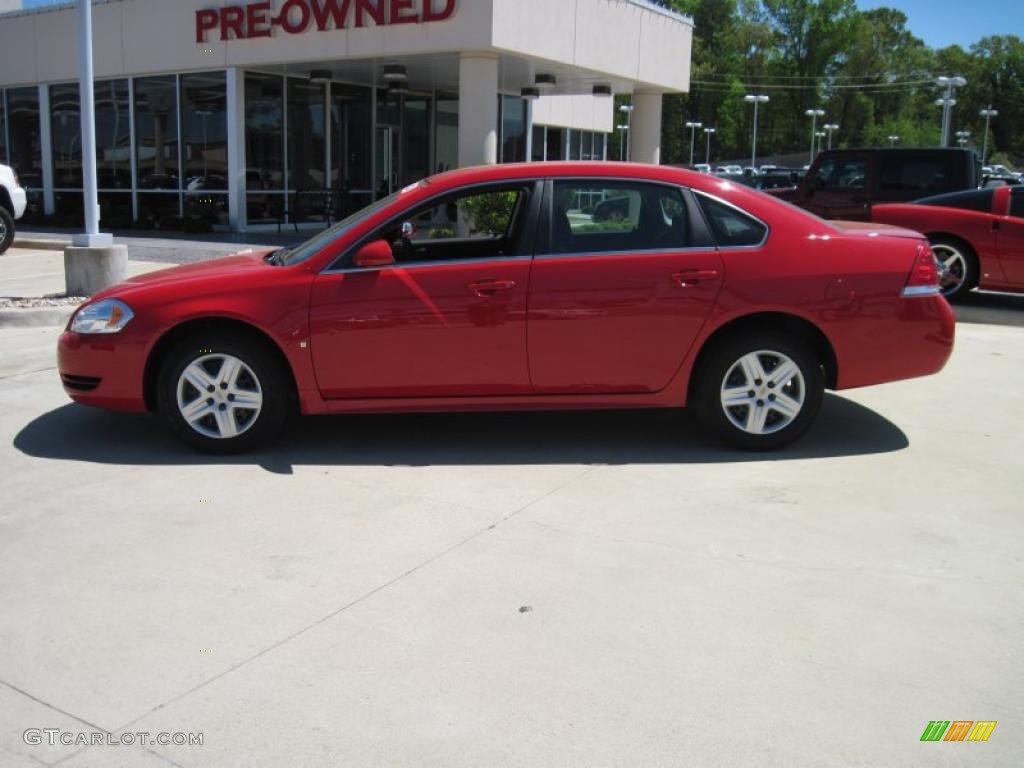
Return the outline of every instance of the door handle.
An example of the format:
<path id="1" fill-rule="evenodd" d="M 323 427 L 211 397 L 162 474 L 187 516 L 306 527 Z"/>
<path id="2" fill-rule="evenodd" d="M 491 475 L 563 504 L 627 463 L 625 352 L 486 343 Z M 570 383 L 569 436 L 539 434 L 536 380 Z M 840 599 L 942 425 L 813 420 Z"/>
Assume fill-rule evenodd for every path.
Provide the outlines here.
<path id="1" fill-rule="evenodd" d="M 719 271 L 714 269 L 698 270 L 686 270 L 675 273 L 671 276 L 673 282 L 677 283 L 682 287 L 690 287 L 699 283 L 717 280 L 719 276 Z"/>
<path id="2" fill-rule="evenodd" d="M 512 280 L 485 280 L 469 284 L 468 289 L 479 297 L 491 297 L 514 288 L 517 283 Z"/>

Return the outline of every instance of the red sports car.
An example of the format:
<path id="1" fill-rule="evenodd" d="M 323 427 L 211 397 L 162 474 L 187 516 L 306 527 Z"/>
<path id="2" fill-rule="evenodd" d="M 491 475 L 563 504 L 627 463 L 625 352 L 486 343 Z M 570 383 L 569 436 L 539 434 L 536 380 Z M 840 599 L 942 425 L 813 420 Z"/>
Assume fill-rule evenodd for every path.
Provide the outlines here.
<path id="1" fill-rule="evenodd" d="M 275 433 L 290 413 L 331 414 L 356 412 L 695 407 L 710 429 L 743 448 L 777 448 L 804 433 L 816 416 L 826 388 L 845 389 L 935 373 L 945 365 L 954 343 L 954 316 L 939 292 L 937 266 L 926 241 L 914 232 L 874 225 L 830 223 L 737 183 L 683 170 L 617 163 L 543 163 L 465 169 L 426 179 L 364 210 L 294 249 L 247 253 L 136 277 L 95 296 L 75 313 L 59 343 L 59 370 L 65 389 L 78 402 L 115 410 L 157 412 L 180 438 L 196 448 L 219 453 L 247 449 Z"/>
<path id="2" fill-rule="evenodd" d="M 984 290 L 1024 292 L 1024 186 L 1002 187 L 950 193 L 903 204 L 879 204 L 872 208 L 873 221 L 901 226 L 926 234 L 939 261 L 943 294 L 951 301 L 978 286 Z"/>

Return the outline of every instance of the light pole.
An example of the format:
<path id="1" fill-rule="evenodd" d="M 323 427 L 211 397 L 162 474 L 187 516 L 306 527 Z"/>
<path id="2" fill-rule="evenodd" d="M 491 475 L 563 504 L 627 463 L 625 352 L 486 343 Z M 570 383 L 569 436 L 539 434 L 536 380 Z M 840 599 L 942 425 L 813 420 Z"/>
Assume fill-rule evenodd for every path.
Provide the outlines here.
<path id="1" fill-rule="evenodd" d="M 961 130 L 963 131 L 957 131 L 955 135 L 956 135 L 958 143 L 961 147 L 965 147 L 967 142 L 971 135 L 969 131 Z"/>
<path id="2" fill-rule="evenodd" d="M 936 84 L 946 89 L 944 97 L 937 99 L 935 103 L 943 107 L 941 138 L 940 146 L 945 147 L 949 146 L 952 107 L 956 104 L 954 93 L 955 88 L 967 85 L 966 79 L 960 76 L 941 76 L 936 79 Z"/>
<path id="3" fill-rule="evenodd" d="M 694 153 L 695 133 L 696 129 L 702 128 L 702 123 L 700 122 L 686 121 L 685 126 L 690 129 L 691 135 L 690 160 L 690 166 L 694 166 Z"/>
<path id="4" fill-rule="evenodd" d="M 102 247 L 112 244 L 112 235 L 99 233 L 100 212 L 98 203 L 97 160 L 95 137 L 95 104 L 93 74 L 93 50 L 91 0 L 78 0 L 79 24 L 79 73 L 80 106 L 85 234 L 72 236 L 73 245 L 83 247 Z"/>
<path id="5" fill-rule="evenodd" d="M 713 127 L 703 129 L 706 136 L 706 155 L 705 164 L 710 165 L 710 148 L 712 135 L 716 133 L 716 129 Z"/>
<path id="6" fill-rule="evenodd" d="M 825 116 L 825 111 L 822 109 L 816 108 L 814 109 L 808 109 L 805 111 L 805 115 L 812 117 L 811 141 L 811 147 L 809 164 L 813 164 L 815 155 L 815 139 L 817 130 L 816 123 L 817 118 Z"/>
<path id="7" fill-rule="evenodd" d="M 987 154 L 987 147 L 990 123 L 991 118 L 997 117 L 999 113 L 989 105 L 987 108 L 980 110 L 979 115 L 985 118 L 985 131 L 983 141 L 983 148 L 981 160 L 982 165 L 985 165 Z"/>
<path id="8" fill-rule="evenodd" d="M 834 131 L 838 130 L 840 126 L 834 123 L 829 123 L 822 126 L 827 133 L 828 137 L 828 144 L 827 146 L 828 150 L 832 150 L 832 135 Z"/>
<path id="9" fill-rule="evenodd" d="M 757 130 L 758 124 L 758 105 L 770 101 L 769 96 L 762 94 L 749 94 L 744 96 L 744 101 L 754 104 L 753 127 L 752 154 L 751 167 L 756 167 Z"/>
<path id="10" fill-rule="evenodd" d="M 626 130 L 626 140 L 627 144 L 626 149 L 626 160 L 631 160 L 631 115 L 634 109 L 634 105 L 626 104 L 619 107 L 620 112 L 624 113 L 627 119 Z"/>
<path id="11" fill-rule="evenodd" d="M 821 149 L 820 148 L 822 143 L 822 139 L 826 138 L 826 133 L 823 131 L 818 131 L 814 134 L 817 139 L 817 152 L 820 153 Z"/>
<path id="12" fill-rule="evenodd" d="M 626 132 L 629 130 L 629 126 L 625 124 L 620 124 L 616 126 L 620 133 L 620 162 L 624 161 L 625 143 Z"/>
<path id="13" fill-rule="evenodd" d="M 887 137 L 891 147 L 896 145 L 895 144 L 900 140 L 900 136 L 896 135 L 890 135 Z"/>

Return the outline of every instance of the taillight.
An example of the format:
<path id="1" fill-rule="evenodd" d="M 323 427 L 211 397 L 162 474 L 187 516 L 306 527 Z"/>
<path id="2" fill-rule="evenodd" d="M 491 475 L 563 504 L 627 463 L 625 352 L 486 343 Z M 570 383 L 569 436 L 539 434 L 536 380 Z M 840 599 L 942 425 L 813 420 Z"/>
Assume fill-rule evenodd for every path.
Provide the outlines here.
<path id="1" fill-rule="evenodd" d="M 934 296 L 941 293 L 939 269 L 935 257 L 930 247 L 922 244 L 918 249 L 912 268 L 902 293 L 904 297 Z"/>

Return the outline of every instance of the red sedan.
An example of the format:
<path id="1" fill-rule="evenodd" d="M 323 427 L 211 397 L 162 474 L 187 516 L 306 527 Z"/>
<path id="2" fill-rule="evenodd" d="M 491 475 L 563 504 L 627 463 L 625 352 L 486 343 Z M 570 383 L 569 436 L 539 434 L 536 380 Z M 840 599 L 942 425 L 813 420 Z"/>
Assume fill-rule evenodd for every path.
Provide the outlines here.
<path id="1" fill-rule="evenodd" d="M 594 163 L 496 165 L 451 172 L 420 182 L 370 207 L 294 249 L 248 253 L 137 277 L 98 294 L 76 312 L 59 342 L 59 370 L 65 389 L 78 402 L 114 410 L 157 411 L 179 438 L 199 449 L 217 452 L 245 450 L 275 433 L 290 413 L 331 414 L 356 412 L 695 407 L 712 431 L 744 448 L 774 448 L 792 441 L 811 426 L 827 388 L 843 389 L 932 374 L 944 367 L 953 346 L 955 318 L 939 291 L 936 263 L 926 241 L 918 233 L 875 225 L 830 223 L 734 182 L 667 167 Z"/>
<path id="2" fill-rule="evenodd" d="M 943 294 L 952 301 L 978 286 L 984 290 L 1019 292 L 1024 291 L 1024 186 L 1004 187 L 963 191 L 923 199 L 913 203 L 875 205 L 872 210 L 872 219 L 877 222 L 903 226 L 926 234 L 940 263 Z"/>

